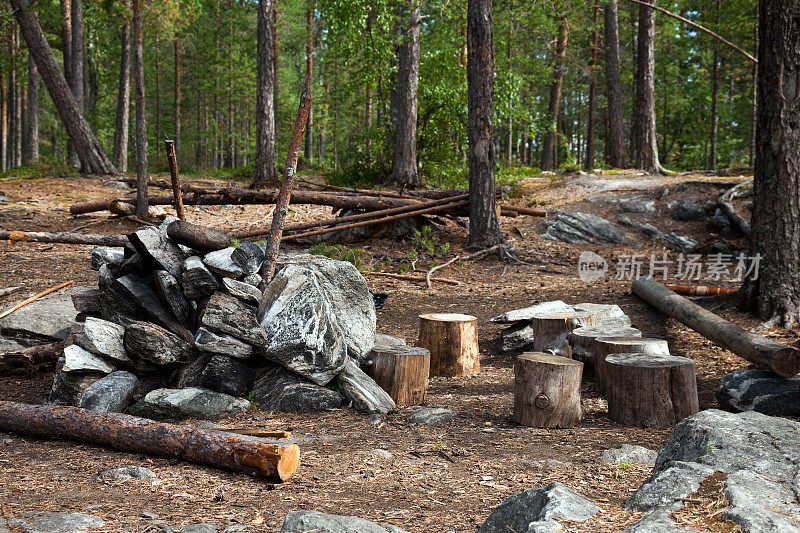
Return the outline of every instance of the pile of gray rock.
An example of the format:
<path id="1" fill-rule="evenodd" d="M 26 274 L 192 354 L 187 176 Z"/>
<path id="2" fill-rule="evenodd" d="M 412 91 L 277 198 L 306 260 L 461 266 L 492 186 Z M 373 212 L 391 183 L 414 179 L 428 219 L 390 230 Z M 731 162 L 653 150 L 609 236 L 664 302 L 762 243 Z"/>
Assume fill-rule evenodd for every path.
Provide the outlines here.
<path id="1" fill-rule="evenodd" d="M 85 290 L 72 299 L 79 314 L 70 343 L 57 363 L 50 402 L 109 412 L 123 412 L 158 419 L 202 418 L 213 419 L 230 416 L 256 405 L 261 409 L 287 411 L 337 408 L 348 402 L 362 411 L 385 413 L 394 406 L 390 397 L 361 370 L 376 342 L 376 317 L 372 296 L 363 277 L 351 263 L 305 254 L 280 256 L 274 277 L 261 293 L 259 272 L 266 256 L 264 244 L 246 243 L 233 247 L 185 237 L 186 231 L 176 231 L 174 218 L 157 227 L 146 227 L 130 234 L 128 247 L 93 249 L 92 268 L 99 271 L 99 289 Z"/>

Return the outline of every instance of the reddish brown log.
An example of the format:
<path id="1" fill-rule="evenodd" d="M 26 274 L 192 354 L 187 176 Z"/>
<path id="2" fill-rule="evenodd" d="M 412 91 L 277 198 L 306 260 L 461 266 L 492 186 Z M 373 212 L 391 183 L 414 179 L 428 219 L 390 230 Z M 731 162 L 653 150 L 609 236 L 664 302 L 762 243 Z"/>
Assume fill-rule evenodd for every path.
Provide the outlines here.
<path id="1" fill-rule="evenodd" d="M 38 368 L 47 365 L 52 369 L 52 365 L 60 357 L 63 352 L 65 341 L 62 341 L 54 343 L 36 346 L 13 352 L 9 352 L 0 354 L 0 373 L 14 369 L 24 369 L 30 374 Z"/>
<path id="2" fill-rule="evenodd" d="M 16 402 L 0 401 L 0 430 L 46 438 L 58 438 L 105 446 L 123 451 L 178 458 L 187 461 L 267 478 L 277 482 L 288 481 L 294 474 L 299 464 L 300 450 L 296 444 L 280 441 L 241 436 L 224 432 L 158 422 L 128 415 L 111 413 L 99 413 L 79 408 L 22 404 Z"/>
<path id="3" fill-rule="evenodd" d="M 167 235 L 174 241 L 204 253 L 223 249 L 230 246 L 230 239 L 227 234 L 211 228 L 194 224 L 179 220 L 171 223 L 167 228 Z"/>
<path id="4" fill-rule="evenodd" d="M 539 217 L 547 217 L 547 211 L 534 208 L 512 206 L 508 205 L 502 205 L 500 206 L 503 211 L 514 212 L 525 215 Z"/>
<path id="5" fill-rule="evenodd" d="M 124 246 L 128 241 L 127 237 L 122 235 L 86 234 L 62 232 L 36 232 L 0 230 L 0 240 L 8 240 L 14 242 L 24 242 L 31 241 L 49 243 L 71 244 L 105 246 Z"/>
<path id="6" fill-rule="evenodd" d="M 731 294 L 737 292 L 739 289 L 718 287 L 701 286 L 695 286 L 673 285 L 667 284 L 666 287 L 677 294 L 695 296 L 707 296 L 714 295 Z"/>

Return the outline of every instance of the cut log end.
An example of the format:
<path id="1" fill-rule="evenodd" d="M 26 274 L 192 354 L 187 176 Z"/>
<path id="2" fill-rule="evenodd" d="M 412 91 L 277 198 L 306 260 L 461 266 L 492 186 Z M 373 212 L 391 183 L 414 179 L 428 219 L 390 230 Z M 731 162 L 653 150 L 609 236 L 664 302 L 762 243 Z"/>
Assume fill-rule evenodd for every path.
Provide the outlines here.
<path id="1" fill-rule="evenodd" d="M 267 444 L 262 444 L 257 447 L 255 454 L 243 458 L 243 464 L 257 468 L 260 475 L 266 478 L 276 478 L 283 482 L 290 480 L 296 472 L 300 463 L 300 448 L 295 444 L 290 444 L 282 446 Z M 276 456 L 280 458 L 275 462 Z"/>
<path id="2" fill-rule="evenodd" d="M 475 374 L 480 371 L 480 360 L 477 333 L 477 318 L 470 315 L 454 313 L 433 313 L 420 315 L 420 331 L 417 346 L 425 348 L 430 351 L 430 375 L 436 376 L 457 377 Z"/>

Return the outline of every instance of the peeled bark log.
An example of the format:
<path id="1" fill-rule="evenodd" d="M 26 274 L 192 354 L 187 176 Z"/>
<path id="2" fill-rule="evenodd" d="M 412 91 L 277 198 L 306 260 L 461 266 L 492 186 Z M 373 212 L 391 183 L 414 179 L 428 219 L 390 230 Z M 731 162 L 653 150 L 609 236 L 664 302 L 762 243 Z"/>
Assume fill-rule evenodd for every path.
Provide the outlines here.
<path id="1" fill-rule="evenodd" d="M 79 408 L 32 405 L 0 400 L 0 430 L 46 438 L 60 438 L 104 446 L 123 451 L 177 458 L 187 461 L 266 478 L 278 482 L 288 481 L 294 474 L 299 464 L 300 450 L 296 444 L 281 441 L 239 436 L 230 433 L 164 423 L 122 414 L 98 413 Z"/>
<path id="2" fill-rule="evenodd" d="M 430 364 L 430 352 L 424 348 L 405 346 L 385 346 L 374 348 L 370 355 L 373 362 L 371 376 L 391 397 L 397 406 L 422 405 L 426 401 Z"/>
<path id="3" fill-rule="evenodd" d="M 64 232 L 32 232 L 0 230 L 0 240 L 9 240 L 13 242 L 25 242 L 30 241 L 50 243 L 90 245 L 109 246 L 123 246 L 128 243 L 127 237 L 122 235 L 83 234 Z"/>
<path id="4" fill-rule="evenodd" d="M 226 248 L 230 246 L 230 238 L 224 233 L 214 229 L 178 220 L 168 225 L 167 230 L 168 236 L 175 242 L 197 250 L 202 253 L 206 253 Z"/>
<path id="5" fill-rule="evenodd" d="M 675 319 L 728 350 L 754 364 L 759 368 L 772 371 L 784 377 L 792 377 L 800 373 L 800 353 L 797 349 L 776 343 L 761 336 L 745 330 L 705 309 L 674 293 L 659 283 L 649 278 L 641 278 L 633 282 L 632 292 L 661 312 Z"/>
<path id="6" fill-rule="evenodd" d="M 63 353 L 66 340 L 54 343 L 35 346 L 14 352 L 9 352 L 0 354 L 0 373 L 13 369 L 25 369 L 29 372 L 35 371 L 37 367 L 49 366 L 52 372 L 52 366 Z"/>
<path id="7" fill-rule="evenodd" d="M 671 426 L 698 412 L 699 408 L 694 362 L 690 359 L 682 357 L 636 353 L 610 355 L 607 359 L 610 385 L 608 397 L 608 412 L 611 419 L 626 426 L 645 427 L 656 427 Z"/>
<path id="8" fill-rule="evenodd" d="M 566 358 L 537 352 L 520 354 L 514 366 L 515 373 L 514 404 L 513 419 L 521 425 L 546 428 L 573 428 L 581 419 L 580 389 L 583 363 Z"/>
<path id="9" fill-rule="evenodd" d="M 420 331 L 417 346 L 430 350 L 430 375 L 437 376 L 457 377 L 475 374 L 480 371 L 480 359 L 477 334 L 477 318 L 469 315 L 448 313 L 420 314 Z"/>

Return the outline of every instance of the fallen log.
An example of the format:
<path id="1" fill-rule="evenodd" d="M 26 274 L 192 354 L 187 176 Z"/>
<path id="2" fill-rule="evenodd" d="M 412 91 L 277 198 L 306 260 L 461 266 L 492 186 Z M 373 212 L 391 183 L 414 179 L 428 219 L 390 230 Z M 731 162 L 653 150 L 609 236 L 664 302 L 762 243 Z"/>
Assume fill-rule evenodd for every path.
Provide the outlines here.
<path id="1" fill-rule="evenodd" d="M 436 212 L 443 211 L 470 204 L 468 200 L 452 201 L 436 206 L 429 206 L 423 203 L 418 209 L 386 217 L 383 217 L 330 227 L 320 229 L 291 235 L 283 235 L 282 240 L 288 240 L 309 237 L 341 230 L 388 222 L 405 218 Z"/>
<path id="2" fill-rule="evenodd" d="M 665 284 L 665 286 L 677 294 L 692 296 L 707 296 L 729 294 L 736 293 L 738 289 L 718 287 L 702 286 L 690 286 Z"/>
<path id="3" fill-rule="evenodd" d="M 99 413 L 75 407 L 32 405 L 0 400 L 0 430 L 39 437 L 71 440 L 109 447 L 123 451 L 178 458 L 186 461 L 262 477 L 278 482 L 288 481 L 295 473 L 299 464 L 300 450 L 296 444 L 278 440 L 270 440 L 187 426 L 169 424 L 123 414 Z"/>
<path id="4" fill-rule="evenodd" d="M 770 370 L 784 377 L 792 377 L 800 373 L 800 353 L 797 349 L 776 343 L 761 336 L 745 330 L 673 292 L 663 285 L 650 278 L 639 278 L 632 283 L 633 293 L 663 313 L 677 320 L 712 341 L 762 369 Z"/>
<path id="5" fill-rule="evenodd" d="M 174 201 L 177 217 L 182 221 L 186 220 L 185 212 L 182 200 L 181 192 L 180 179 L 178 169 L 177 160 L 175 152 L 175 144 L 173 140 L 165 140 L 165 149 L 169 165 Z"/>
<path id="6" fill-rule="evenodd" d="M 56 362 L 63 352 L 66 340 L 59 342 L 35 346 L 14 352 L 8 352 L 0 354 L 0 373 L 15 369 L 24 369 L 30 374 L 40 367 L 45 366 L 50 366 Z"/>
<path id="7" fill-rule="evenodd" d="M 74 280 L 70 280 L 40 292 L 22 301 L 0 313 L 0 319 L 44 296 L 68 286 L 74 283 Z"/>
<path id="8" fill-rule="evenodd" d="M 503 212 L 515 212 L 519 214 L 538 217 L 546 217 L 548 213 L 546 210 L 542 210 L 534 208 L 524 207 L 520 207 L 502 204 L 500 207 Z"/>
<path id="9" fill-rule="evenodd" d="M 167 228 L 167 235 L 174 241 L 204 253 L 220 250 L 230 246 L 230 239 L 228 235 L 215 229 L 179 220 L 169 224 Z"/>
<path id="10" fill-rule="evenodd" d="M 0 230 L 0 240 L 8 240 L 12 242 L 28 242 L 32 241 L 36 242 L 85 245 L 106 246 L 124 246 L 128 241 L 125 235 L 86 234 L 63 232 L 36 232 L 8 230 Z"/>
<path id="11" fill-rule="evenodd" d="M 736 211 L 731 203 L 722 200 L 718 202 L 718 204 L 728 218 L 739 228 L 741 232 L 748 236 L 751 234 L 751 228 L 749 223 L 740 215 Z"/>

